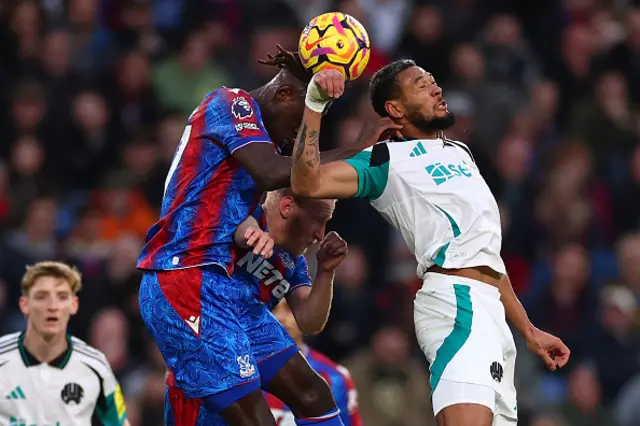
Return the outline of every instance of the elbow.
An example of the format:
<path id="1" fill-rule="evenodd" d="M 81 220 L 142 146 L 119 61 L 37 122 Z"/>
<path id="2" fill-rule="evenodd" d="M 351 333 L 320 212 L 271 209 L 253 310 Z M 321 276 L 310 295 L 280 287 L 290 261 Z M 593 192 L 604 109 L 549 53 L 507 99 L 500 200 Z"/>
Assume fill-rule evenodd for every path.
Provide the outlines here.
<path id="1" fill-rule="evenodd" d="M 313 325 L 299 326 L 303 334 L 310 336 L 315 336 L 319 334 L 323 331 L 325 325 L 324 323 L 320 325 Z"/>
<path id="2" fill-rule="evenodd" d="M 254 178 L 259 188 L 263 191 L 271 191 L 275 190 L 289 186 L 289 176 L 280 176 L 276 174 L 271 174 L 267 173 L 257 178 Z"/>
<path id="3" fill-rule="evenodd" d="M 305 321 L 303 320 L 298 322 L 298 326 L 300 330 L 303 334 L 313 336 L 317 335 L 323 331 L 327 322 L 327 318 L 323 318 L 320 320 L 311 320 Z"/>
<path id="4" fill-rule="evenodd" d="M 264 169 L 252 176 L 261 190 L 266 191 L 271 191 L 290 186 L 290 169 L 274 167 L 265 167 Z"/>

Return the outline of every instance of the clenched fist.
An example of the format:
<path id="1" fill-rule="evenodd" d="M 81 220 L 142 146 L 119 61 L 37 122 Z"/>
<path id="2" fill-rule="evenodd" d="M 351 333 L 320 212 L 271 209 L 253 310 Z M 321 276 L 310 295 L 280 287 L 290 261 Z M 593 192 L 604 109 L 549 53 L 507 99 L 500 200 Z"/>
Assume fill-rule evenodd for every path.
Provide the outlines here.
<path id="1" fill-rule="evenodd" d="M 305 105 L 311 110 L 318 113 L 323 113 L 328 104 L 333 100 L 339 98 L 344 93 L 345 83 L 345 78 L 338 70 L 323 70 L 314 75 L 307 88 L 307 92 L 305 100 Z"/>
<path id="2" fill-rule="evenodd" d="M 312 81 L 317 84 L 325 95 L 332 99 L 337 99 L 344 93 L 345 83 L 345 78 L 343 74 L 336 70 L 329 69 L 327 70 L 323 70 L 314 75 Z"/>
<path id="3" fill-rule="evenodd" d="M 320 242 L 319 249 L 316 256 L 317 258 L 318 269 L 327 272 L 332 272 L 339 266 L 346 257 L 348 250 L 347 243 L 337 233 L 332 231 L 326 235 L 324 239 Z"/>

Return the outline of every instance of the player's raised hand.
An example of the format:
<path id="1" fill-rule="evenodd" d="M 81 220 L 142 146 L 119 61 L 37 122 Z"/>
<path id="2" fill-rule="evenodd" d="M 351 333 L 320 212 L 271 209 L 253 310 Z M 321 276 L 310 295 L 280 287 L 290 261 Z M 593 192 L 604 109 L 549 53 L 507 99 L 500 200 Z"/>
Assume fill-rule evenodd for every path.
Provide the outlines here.
<path id="1" fill-rule="evenodd" d="M 403 126 L 394 122 L 390 117 L 383 117 L 375 120 L 372 120 L 365 123 L 358 136 L 357 145 L 361 150 L 373 145 L 380 141 L 388 139 L 392 136 L 394 136 L 399 139 L 403 138 L 401 131 Z"/>
<path id="2" fill-rule="evenodd" d="M 318 85 L 323 93 L 331 99 L 337 99 L 344 93 L 345 83 L 345 78 L 343 74 L 336 70 L 329 69 L 320 71 L 313 76 L 312 82 Z"/>
<path id="3" fill-rule="evenodd" d="M 346 257 L 348 250 L 347 243 L 337 233 L 332 231 L 327 234 L 324 239 L 320 242 L 319 249 L 317 253 L 318 269 L 323 271 L 332 272 L 339 266 Z"/>
<path id="4" fill-rule="evenodd" d="M 266 232 L 260 229 L 253 227 L 248 227 L 243 237 L 246 239 L 246 243 L 249 247 L 253 247 L 253 253 L 261 256 L 267 259 L 273 256 L 273 250 L 275 243 L 272 237 Z"/>
<path id="5" fill-rule="evenodd" d="M 568 362 L 570 355 L 570 351 L 566 345 L 557 337 L 538 329 L 536 329 L 530 338 L 527 339 L 527 345 L 530 351 L 540 357 L 550 371 L 554 371 L 558 368 L 564 367 Z"/>

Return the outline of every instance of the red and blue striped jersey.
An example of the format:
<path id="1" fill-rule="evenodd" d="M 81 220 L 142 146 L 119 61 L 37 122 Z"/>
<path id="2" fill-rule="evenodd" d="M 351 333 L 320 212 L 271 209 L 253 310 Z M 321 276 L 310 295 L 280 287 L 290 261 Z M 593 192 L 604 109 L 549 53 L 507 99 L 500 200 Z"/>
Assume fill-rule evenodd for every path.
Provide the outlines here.
<path id="1" fill-rule="evenodd" d="M 255 254 L 250 250 L 240 251 L 234 270 L 233 279 L 253 285 L 256 298 L 266 304 L 271 311 L 290 291 L 301 286 L 311 286 L 312 280 L 309 275 L 307 261 L 303 255 L 295 257 L 282 249 L 275 247 L 273 256 L 267 259 Z M 266 217 L 263 207 L 259 205 L 252 214 L 264 231 L 268 231 Z"/>
<path id="2" fill-rule="evenodd" d="M 305 356 L 311 367 L 326 380 L 330 386 L 340 412 L 341 419 L 345 426 L 362 426 L 362 423 L 357 404 L 357 393 L 352 379 L 347 369 L 331 360 L 324 355 L 308 347 L 301 348 Z M 277 426 L 295 426 L 294 417 L 290 410 L 284 403 L 274 396 L 268 393 L 264 393 L 265 398 L 276 420 Z"/>
<path id="3" fill-rule="evenodd" d="M 251 143 L 271 143 L 277 153 L 277 147 L 270 139 L 264 126 L 258 104 L 247 92 L 240 89 L 220 88 L 208 94 L 190 116 L 173 158 L 166 180 L 159 221 L 148 231 L 145 244 L 138 260 L 137 267 L 144 270 L 173 270 L 212 264 L 221 265 L 231 276 L 236 259 L 236 253 L 233 243 L 233 235 L 236 228 L 255 208 L 260 198 L 261 192 L 247 170 L 240 166 L 232 155 L 237 150 Z"/>

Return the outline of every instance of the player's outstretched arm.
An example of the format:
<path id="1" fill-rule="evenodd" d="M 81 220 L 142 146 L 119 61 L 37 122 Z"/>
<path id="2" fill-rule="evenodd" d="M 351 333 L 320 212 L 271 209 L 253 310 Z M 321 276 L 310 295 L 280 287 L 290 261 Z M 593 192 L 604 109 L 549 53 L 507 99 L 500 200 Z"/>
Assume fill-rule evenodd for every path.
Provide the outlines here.
<path id="1" fill-rule="evenodd" d="M 355 197 L 374 199 L 378 197 L 386 184 L 388 167 L 389 154 L 386 144 L 375 145 L 372 149 L 361 151 L 344 161 L 338 161 L 322 164 L 317 161 L 318 147 L 319 124 L 315 127 L 317 118 L 313 115 L 312 111 L 305 111 L 305 124 L 312 124 L 308 127 L 303 125 L 294 146 L 294 162 L 291 174 L 291 185 L 294 193 L 311 198 L 335 198 L 342 199 Z M 358 138 L 356 145 L 364 148 L 373 145 L 380 139 L 385 139 L 393 133 L 401 138 L 400 129 L 403 127 L 395 123 L 389 118 L 380 118 L 376 120 L 366 123 Z"/>
<path id="2" fill-rule="evenodd" d="M 518 299 L 514 291 L 508 275 L 504 275 L 500 282 L 500 288 L 501 298 L 508 319 L 525 339 L 528 347 L 530 351 L 540 357 L 548 368 L 553 371 L 566 365 L 569 359 L 570 351 L 566 345 L 558 338 L 535 327 L 531 322 L 524 308 Z"/>
<path id="3" fill-rule="evenodd" d="M 280 155 L 275 152 L 272 146 L 265 144 L 250 144 L 234 152 L 234 157 L 251 175 L 261 189 L 266 191 L 278 189 L 290 186 L 291 180 L 292 157 Z M 328 163 L 348 158 L 354 155 L 358 152 L 357 146 L 348 146 L 350 147 L 338 148 L 320 153 L 320 163 Z"/>
<path id="4" fill-rule="evenodd" d="M 328 318 L 332 300 L 335 270 L 347 255 L 347 244 L 336 232 L 329 232 L 321 242 L 317 255 L 317 272 L 312 286 L 300 286 L 294 289 L 287 295 L 287 299 L 300 330 L 304 333 L 310 335 L 318 334 L 323 330 Z"/>

